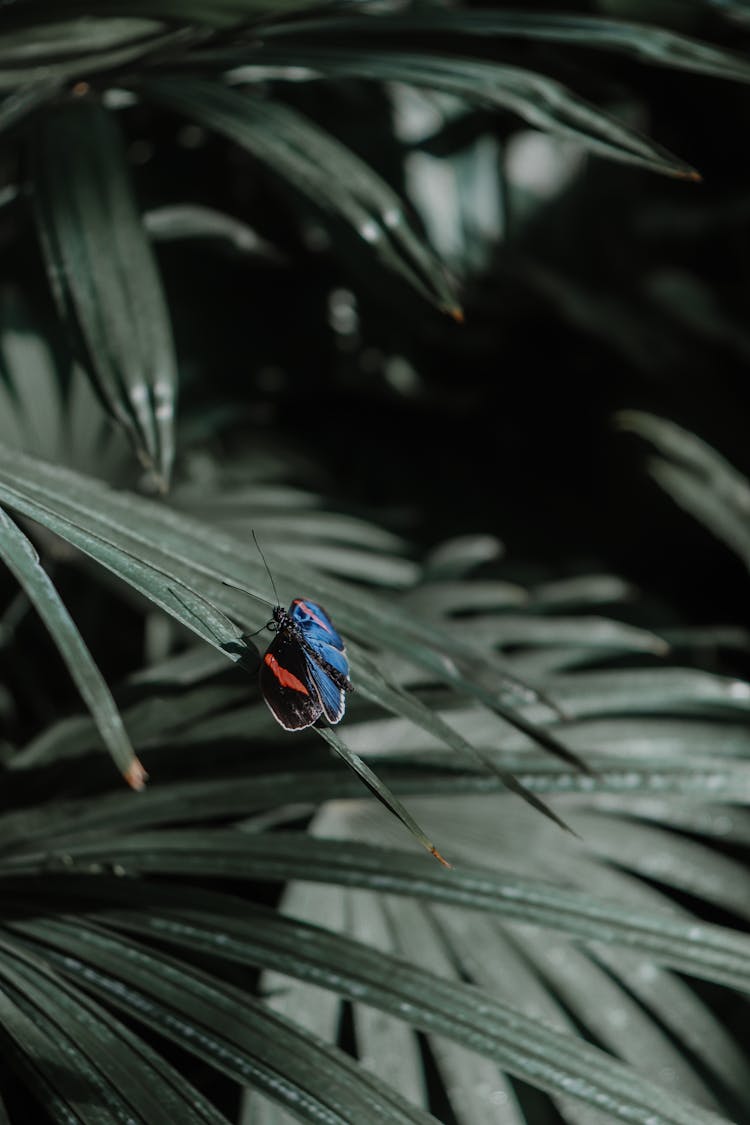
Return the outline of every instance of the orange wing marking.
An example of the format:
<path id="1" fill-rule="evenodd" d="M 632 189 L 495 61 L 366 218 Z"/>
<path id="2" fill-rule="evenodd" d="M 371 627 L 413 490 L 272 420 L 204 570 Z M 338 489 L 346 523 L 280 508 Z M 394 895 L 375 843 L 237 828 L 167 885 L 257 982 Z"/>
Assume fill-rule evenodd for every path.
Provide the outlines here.
<path id="1" fill-rule="evenodd" d="M 295 599 L 294 604 L 300 606 L 316 623 L 329 632 L 331 631 L 328 625 L 316 615 L 304 601 L 300 599 Z"/>
<path id="2" fill-rule="evenodd" d="M 299 679 L 286 669 L 280 666 L 275 657 L 270 653 L 265 654 L 264 661 L 278 680 L 282 687 L 286 687 L 309 696 L 309 692 L 305 685 Z"/>

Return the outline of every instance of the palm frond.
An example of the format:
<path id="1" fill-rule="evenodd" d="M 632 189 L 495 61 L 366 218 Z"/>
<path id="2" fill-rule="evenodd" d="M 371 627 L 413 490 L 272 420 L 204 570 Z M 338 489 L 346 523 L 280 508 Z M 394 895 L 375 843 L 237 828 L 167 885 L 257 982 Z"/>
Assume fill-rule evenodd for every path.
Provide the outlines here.
<path id="1" fill-rule="evenodd" d="M 37 219 L 53 292 L 77 348 L 111 414 L 126 429 L 144 465 L 152 468 L 166 489 L 174 456 L 174 422 L 177 373 L 170 324 L 155 262 L 133 197 L 123 149 L 113 117 L 92 100 L 78 98 L 45 116 L 33 139 L 33 185 Z"/>

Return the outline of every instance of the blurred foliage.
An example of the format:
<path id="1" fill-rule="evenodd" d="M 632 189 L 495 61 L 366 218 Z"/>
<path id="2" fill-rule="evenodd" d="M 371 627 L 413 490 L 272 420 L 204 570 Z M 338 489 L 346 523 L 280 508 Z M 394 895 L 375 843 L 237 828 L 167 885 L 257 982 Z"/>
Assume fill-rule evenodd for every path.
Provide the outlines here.
<path id="1" fill-rule="evenodd" d="M 0 531 L 0 703 L 4 784 L 0 808 L 0 1118 L 14 1122 L 360 1123 L 717 1125 L 750 1117 L 747 1051 L 750 633 L 746 604 L 750 506 L 747 367 L 748 169 L 742 141 L 750 105 L 750 4 L 710 0 L 509 5 L 408 0 L 99 0 L 15 0 L 0 6 Z M 251 534 L 261 541 L 282 599 L 319 598 L 346 637 L 354 687 L 342 725 L 288 735 L 260 700 L 256 673 L 273 591 Z"/>

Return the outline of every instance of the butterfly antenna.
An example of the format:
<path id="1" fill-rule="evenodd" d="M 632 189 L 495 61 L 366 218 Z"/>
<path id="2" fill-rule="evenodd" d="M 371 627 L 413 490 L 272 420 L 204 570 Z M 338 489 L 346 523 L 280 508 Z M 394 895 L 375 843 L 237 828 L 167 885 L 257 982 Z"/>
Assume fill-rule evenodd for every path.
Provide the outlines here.
<path id="1" fill-rule="evenodd" d="M 227 587 L 236 590 L 266 606 L 270 604 L 267 599 L 256 595 L 244 587 L 228 581 L 226 580 L 222 580 L 222 584 Z"/>
<path id="2" fill-rule="evenodd" d="M 254 528 L 252 531 L 252 536 L 258 551 L 262 560 L 273 590 L 276 605 L 280 605 L 280 601 L 273 577 L 257 538 Z"/>

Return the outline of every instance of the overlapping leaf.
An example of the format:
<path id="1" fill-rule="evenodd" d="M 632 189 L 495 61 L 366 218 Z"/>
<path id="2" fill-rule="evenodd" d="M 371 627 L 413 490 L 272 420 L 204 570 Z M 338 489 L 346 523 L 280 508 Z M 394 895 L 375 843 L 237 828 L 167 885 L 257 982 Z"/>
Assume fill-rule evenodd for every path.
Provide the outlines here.
<path id="1" fill-rule="evenodd" d="M 143 463 L 152 469 L 166 488 L 174 455 L 174 415 L 177 375 L 170 324 L 156 264 L 136 206 L 118 128 L 114 118 L 92 99 L 75 99 L 41 118 L 32 143 L 33 186 L 37 220 L 53 292 L 79 354 L 113 416 L 125 427 Z"/>
<path id="2" fill-rule="evenodd" d="M 118 937 L 113 939 L 96 928 L 72 927 L 63 919 L 46 919 L 41 923 L 20 920 L 8 928 L 32 939 L 31 948 L 49 962 L 50 966 L 78 985 L 183 1046 L 235 1080 L 258 1086 L 283 1104 L 288 1104 L 300 1119 L 334 1125 L 344 1125 L 369 1113 L 386 1125 L 425 1125 L 434 1119 L 410 1107 L 387 1086 L 359 1072 L 345 1054 L 331 1050 L 268 1011 L 242 991 L 165 956 Z"/>
<path id="3" fill-rule="evenodd" d="M 166 20 L 170 23 L 200 24 L 219 29 L 243 25 L 249 20 L 258 20 L 265 17 L 301 13 L 312 7 L 321 8 L 320 0 L 102 0 L 97 6 L 94 28 L 94 42 L 100 46 L 144 34 L 147 29 L 146 22 Z M 21 24 L 50 26 L 60 22 L 60 7 L 54 0 L 36 0 L 32 3 L 16 0 L 14 13 Z M 86 38 L 80 21 L 91 18 L 90 5 L 83 0 L 70 0 L 65 10 L 73 25 L 62 32 L 63 42 L 79 43 Z M 16 42 L 23 43 L 27 34 L 33 45 L 33 34 L 25 29 L 18 36 Z M 24 8 L 32 10 L 27 17 Z M 115 26 L 110 30 L 106 29 L 109 23 Z"/>
<path id="4" fill-rule="evenodd" d="M 603 1053 L 463 984 L 459 985 L 325 932 L 254 910 L 242 923 L 223 913 L 221 919 L 208 917 L 204 926 L 199 912 L 180 910 L 175 926 L 170 923 L 168 908 L 147 927 L 162 940 L 207 951 L 221 949 L 224 957 L 273 967 L 335 988 L 340 992 L 389 1010 L 422 1028 L 467 1045 L 542 1088 L 571 1096 L 625 1121 L 654 1112 L 667 1125 L 718 1125 L 723 1119 L 683 1100 L 643 1078 L 634 1085 L 632 1072 Z M 11 920 L 7 924 L 13 933 L 31 940 L 36 951 L 46 947 L 46 956 L 68 976 L 165 1032 L 170 1026 L 152 1000 L 173 1010 L 185 1010 L 187 997 L 209 1027 L 216 1021 L 208 1006 L 224 1011 L 224 1036 L 231 1027 L 241 1028 L 244 1041 L 248 1039 L 248 1026 L 236 1008 L 241 996 L 194 970 L 189 977 L 176 961 L 119 936 L 115 939 L 95 925 L 48 917 L 41 921 Z M 267 1025 L 256 1027 L 251 1052 L 264 1062 L 288 1032 L 281 1020 L 254 1010 L 255 1019 Z M 316 1061 L 328 1083 L 326 1103 L 336 1105 L 338 1075 L 331 1054 Z M 375 1081 L 360 1071 L 358 1086 L 372 1101 L 366 1113 L 383 1112 L 375 1098 L 381 1091 Z M 144 931 L 137 915 L 115 913 L 113 924 Z M 193 1048 L 218 1061 L 207 1037 Z M 238 1072 L 224 1051 L 219 1062 L 232 1073 Z M 263 1088 L 261 1068 L 256 1066 L 253 1082 Z M 296 1032 L 296 1053 L 301 1054 L 302 1033 Z M 143 992 L 152 999 L 147 1005 L 137 1001 Z M 294 1074 L 294 1056 L 285 1065 Z M 306 1083 L 312 1088 L 312 1074 L 305 1072 Z M 234 1001 L 231 1020 L 226 1003 Z M 400 1105 L 396 1094 L 391 1094 L 391 1104 Z M 296 1112 L 304 1115 L 304 1105 L 296 1105 Z M 283 1089 L 273 1094 L 282 1101 Z M 265 1051 L 259 1038 L 266 1035 Z"/>
<path id="5" fill-rule="evenodd" d="M 622 429 L 633 431 L 652 443 L 663 456 L 651 459 L 649 467 L 652 476 L 671 497 L 736 552 L 746 565 L 750 567 L 750 482 L 703 440 L 669 420 L 635 411 L 626 411 L 617 416 Z"/>
<path id="6" fill-rule="evenodd" d="M 194 29 L 172 30 L 153 20 L 139 19 L 116 19 L 78 18 L 71 12 L 68 19 L 58 19 L 40 26 L 35 20 L 30 26 L 7 29 L 0 37 L 0 90 L 16 91 L 31 100 L 49 100 L 69 82 L 93 73 L 111 70 L 138 62 L 155 53 L 173 51 L 200 39 Z M 20 117 L 24 99 L 18 96 L 16 117 Z M 9 94 L 5 101 L 10 105 L 14 94 Z M 34 106 L 24 105 L 24 114 Z"/>
<path id="7" fill-rule="evenodd" d="M 442 265 L 408 223 L 402 199 L 364 161 L 313 122 L 282 103 L 256 98 L 212 80 L 200 78 L 159 78 L 139 82 L 141 92 L 220 133 L 244 147 L 321 209 L 346 222 L 378 255 L 384 263 L 406 278 L 414 287 L 453 315 L 458 315 L 457 296 Z"/>
<path id="8" fill-rule="evenodd" d="M 327 76 L 368 78 L 386 82 L 402 82 L 450 93 L 472 102 L 483 102 L 509 111 L 534 127 L 581 143 L 591 150 L 607 157 L 683 178 L 700 179 L 698 173 L 688 165 L 602 111 L 589 104 L 549 76 L 519 67 L 455 57 L 382 50 L 376 54 L 354 49 L 318 48 L 306 45 L 295 50 L 266 48 L 258 58 L 258 64 L 310 68 L 312 72 Z M 252 63 L 244 69 L 234 71 L 235 78 L 252 76 Z"/>
<path id="9" fill-rule="evenodd" d="M 314 42 L 333 36 L 351 36 L 355 42 L 371 42 L 378 37 L 392 37 L 400 43 L 411 38 L 418 44 L 420 35 L 445 36 L 453 45 L 463 37 L 497 37 L 500 41 L 518 39 L 622 53 L 648 63 L 745 82 L 750 81 L 750 67 L 742 57 L 735 53 L 662 27 L 578 14 L 461 8 L 421 10 L 417 8 L 394 14 L 382 13 L 375 18 L 371 15 L 333 14 L 327 18 L 285 22 L 263 28 L 264 38 Z"/>
<path id="10" fill-rule="evenodd" d="M 111 570 L 204 639 L 236 661 L 246 652 L 241 631 L 227 615 L 257 627 L 257 608 L 226 585 L 226 580 L 241 583 L 253 597 L 265 603 L 266 575 L 259 560 L 248 560 L 245 544 L 155 503 L 122 492 L 116 493 L 75 473 L 63 474 L 39 462 L 0 450 L 0 498 L 38 521 Z M 488 665 L 487 658 L 417 620 L 403 622 L 393 610 L 369 597 L 367 606 L 352 590 L 308 570 L 280 561 L 274 563 L 276 578 L 294 593 L 304 588 L 325 602 L 346 634 L 385 649 L 402 648 L 413 663 L 421 664 L 461 691 L 474 694 L 558 756 L 577 764 L 578 760 L 554 734 L 516 712 L 508 701 L 516 686 L 512 677 Z M 385 705 L 422 723 L 444 742 L 446 729 L 427 707 L 407 707 L 403 692 L 378 693 Z M 471 657 L 485 667 L 485 680 L 493 673 L 501 689 L 477 683 L 460 670 L 455 661 Z M 361 682 L 378 692 L 378 680 L 362 662 Z M 514 781 L 515 788 L 523 795 L 522 787 Z"/>
<path id="11" fill-rule="evenodd" d="M 226 1125 L 226 1118 L 179 1074 L 160 1055 L 76 987 L 71 987 L 46 961 L 9 939 L 6 932 L 0 940 L 0 977 L 3 986 L 1 1028 L 6 1060 L 27 1082 L 39 1102 L 55 1121 L 92 1123 L 129 1120 L 134 1113 L 155 1125 L 171 1125 L 176 1119 L 194 1125 Z"/>
<path id="12" fill-rule="evenodd" d="M 636 871 L 715 902 L 730 903 L 733 873 L 693 846 L 689 856 L 676 840 L 669 860 L 655 835 L 639 837 L 638 824 L 602 820 L 599 802 L 612 792 L 637 817 L 640 800 L 660 801 L 645 810 L 652 821 L 673 808 L 670 792 L 683 786 L 725 821 L 750 799 L 746 783 L 748 743 L 741 721 L 747 705 L 727 680 L 695 670 L 575 672 L 563 677 L 571 689 L 580 675 L 588 716 L 571 725 L 571 745 L 590 754 L 595 773 L 588 777 L 549 767 L 518 733 L 508 730 L 491 752 L 528 782 L 554 787 L 580 810 L 585 844 L 550 830 L 531 830 L 532 813 L 503 795 L 500 782 L 436 750 L 424 730 L 395 719 L 359 718 L 356 697 L 347 724 L 353 747 L 380 751 L 373 761 L 394 792 L 408 796 L 423 823 L 438 826 L 456 870 L 447 873 L 382 845 L 394 838 L 383 817 L 373 820 L 374 801 L 358 800 L 357 780 L 319 758 L 309 761 L 309 739 L 298 758 L 280 760 L 275 749 L 263 774 L 258 759 L 245 779 L 236 774 L 241 758 L 272 735 L 261 703 L 246 704 L 234 686 L 201 681 L 213 669 L 189 653 L 139 678 L 154 691 L 183 684 L 184 701 L 124 712 L 160 754 L 176 755 L 182 775 L 212 747 L 213 773 L 229 768 L 227 778 L 200 774 L 146 792 L 131 812 L 124 793 L 8 812 L 0 820 L 1 868 L 28 891 L 36 877 L 58 863 L 68 871 L 115 871 L 129 880 L 87 875 L 99 911 L 109 896 L 140 896 L 139 870 L 162 882 L 153 892 L 160 910 L 118 907 L 97 923 L 170 944 L 183 955 L 207 953 L 273 969 L 272 988 L 289 972 L 307 987 L 327 980 L 356 1006 L 369 996 L 341 944 L 336 951 L 335 981 L 307 960 L 309 936 L 282 958 L 280 937 L 268 936 L 268 954 L 253 945 L 262 929 L 254 915 L 241 920 L 233 907 L 218 921 L 190 889 L 190 917 L 184 903 L 170 902 L 164 879 L 310 879 L 311 896 L 291 895 L 297 910 L 330 927 L 332 920 L 302 906 L 325 902 L 316 887 L 340 888 L 344 932 L 368 941 L 384 908 L 399 942 L 371 955 L 393 986 L 392 962 L 382 957 L 389 951 L 451 979 L 452 966 L 519 1012 L 530 1006 L 563 1029 L 570 1007 L 598 1042 L 639 1066 L 639 1079 L 631 1072 L 627 1113 L 654 1096 L 644 1077 L 672 1064 L 683 1076 L 682 1089 L 708 1108 L 721 1104 L 695 1073 L 689 1052 L 699 1049 L 714 1077 L 744 1105 L 749 1094 L 739 1051 L 695 996 L 659 964 L 745 989 L 747 952 L 744 936 L 700 922 L 626 872 Z M 411 992 L 399 992 L 391 1007 L 424 1029 L 446 1084 L 460 1064 L 480 1076 L 482 1056 L 445 1039 L 445 1024 L 422 1012 Z M 595 1104 L 569 1096 L 580 1089 L 571 1070 L 560 1085 L 534 1071 L 534 1048 L 524 1039 L 523 1058 L 503 1056 L 502 1065 L 549 1090 L 565 1121 L 578 1125 Z M 461 709 L 461 730 L 479 746 L 493 746 L 498 719 L 475 705 Z M 324 801 L 317 829 L 335 837 L 328 841 L 272 830 Z M 85 729 L 61 727 L 47 739 L 48 754 L 91 744 Z M 644 689 L 637 679 L 652 676 L 650 704 L 656 717 L 644 721 L 627 715 Z M 34 935 L 35 951 L 66 939 L 42 919 Z M 357 1015 L 363 1041 L 383 1059 L 378 1029 Z M 618 676 L 624 677 L 623 713 L 607 714 Z M 32 781 L 34 756 L 21 756 L 17 781 Z M 70 912 L 75 881 L 61 882 L 61 905 Z M 217 819 L 241 817 L 243 831 L 212 828 Z M 189 818 L 205 820 L 203 830 L 165 830 Z M 300 1019 L 296 984 L 285 1011 Z M 628 1024 L 607 1023 L 609 1010 L 627 1015 Z M 514 941 L 520 942 L 526 969 L 512 959 Z M 645 1060 L 630 1037 L 637 1029 L 638 1043 L 650 1044 Z M 452 993 L 448 1008 L 457 1027 L 461 1024 Z M 665 1020 L 677 1047 L 658 1031 Z M 368 908 L 364 888 L 378 889 Z M 618 640 L 626 656 L 629 640 L 625 632 Z M 676 1109 L 660 1102 L 666 1121 Z M 472 600 L 454 590 L 454 604 Z M 465 1103 L 481 1109 L 481 1096 Z M 423 900 L 415 915 L 413 895 Z M 513 842 L 525 839 L 522 855 Z"/>

